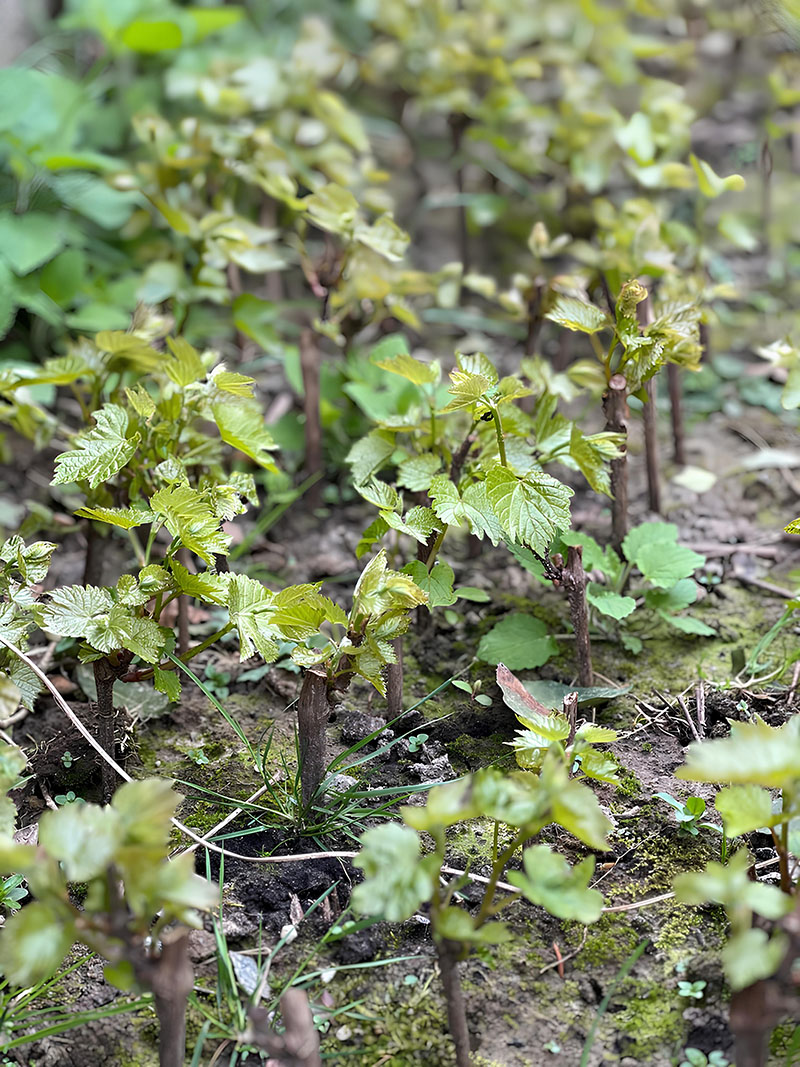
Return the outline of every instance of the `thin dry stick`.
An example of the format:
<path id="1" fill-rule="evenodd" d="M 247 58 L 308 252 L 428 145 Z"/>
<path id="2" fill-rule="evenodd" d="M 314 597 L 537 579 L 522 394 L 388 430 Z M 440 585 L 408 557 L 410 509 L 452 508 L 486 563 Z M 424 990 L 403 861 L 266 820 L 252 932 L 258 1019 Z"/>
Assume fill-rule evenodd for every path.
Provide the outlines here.
<path id="1" fill-rule="evenodd" d="M 705 691 L 703 682 L 701 680 L 696 687 L 696 713 L 699 733 L 701 737 L 705 737 L 706 728 L 705 727 L 705 712 L 706 708 L 705 699 Z"/>
<path id="2" fill-rule="evenodd" d="M 701 737 L 693 720 L 692 719 L 685 701 L 680 694 L 676 699 L 696 741 L 701 742 Z"/>
<path id="3" fill-rule="evenodd" d="M 566 955 L 561 956 L 551 963 L 540 969 L 538 973 L 540 976 L 550 970 L 563 967 L 564 963 L 576 957 L 583 948 L 586 942 L 588 934 L 588 927 L 584 927 L 582 938 L 578 946 L 572 951 Z"/>

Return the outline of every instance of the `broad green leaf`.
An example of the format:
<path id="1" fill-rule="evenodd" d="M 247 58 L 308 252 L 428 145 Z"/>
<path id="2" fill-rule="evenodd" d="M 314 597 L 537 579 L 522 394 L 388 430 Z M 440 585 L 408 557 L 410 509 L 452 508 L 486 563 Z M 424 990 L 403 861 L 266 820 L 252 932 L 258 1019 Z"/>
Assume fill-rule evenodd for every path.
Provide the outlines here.
<path id="1" fill-rule="evenodd" d="M 533 471 L 521 479 L 507 468 L 499 465 L 489 470 L 486 481 L 488 499 L 508 538 L 543 554 L 559 529 L 567 529 L 570 524 L 569 499 L 574 491 L 541 471 Z"/>
<path id="2" fill-rule="evenodd" d="M 422 904 L 430 900 L 436 887 L 438 870 L 441 860 L 435 855 L 421 856 L 419 835 L 413 830 L 394 822 L 387 822 L 364 833 L 360 838 L 362 849 L 353 864 L 364 872 L 364 881 L 353 889 L 351 900 L 354 908 L 362 914 L 381 915 L 388 921 L 398 922 L 410 918 Z"/>
<path id="3" fill-rule="evenodd" d="M 775 886 L 750 880 L 749 872 L 752 862 L 746 850 L 742 849 L 733 855 L 726 866 L 711 860 L 703 870 L 680 874 L 672 881 L 677 899 L 689 904 L 697 905 L 709 902 L 721 904 L 743 921 L 749 919 L 749 912 L 754 911 L 768 919 L 780 919 L 792 909 L 792 899 Z"/>
<path id="4" fill-rule="evenodd" d="M 677 543 L 678 535 L 678 529 L 675 524 L 660 522 L 647 522 L 632 528 L 622 542 L 622 551 L 628 561 L 635 562 L 638 552 L 644 547 L 648 545 L 665 543 L 666 542 Z"/>
<path id="5" fill-rule="evenodd" d="M 704 565 L 705 557 L 686 547 L 665 541 L 660 543 L 643 545 L 636 554 L 635 563 L 646 579 L 656 586 L 663 588 L 670 588 L 678 581 L 692 575 L 696 569 Z"/>
<path id="6" fill-rule="evenodd" d="M 357 491 L 366 500 L 381 510 L 398 511 L 402 508 L 402 500 L 399 493 L 389 484 L 374 478 L 367 482 L 356 486 Z"/>
<path id="7" fill-rule="evenodd" d="M 505 923 L 499 921 L 478 924 L 476 919 L 460 907 L 448 906 L 439 911 L 434 933 L 436 937 L 463 944 L 499 944 L 512 940 L 514 936 Z"/>
<path id="8" fill-rule="evenodd" d="M 558 649 L 555 640 L 547 634 L 547 626 L 539 620 L 531 616 L 515 614 L 508 616 L 502 620 L 490 631 L 481 638 L 477 653 L 478 657 L 488 663 L 497 665 L 503 663 L 511 669 L 530 669 L 541 666 L 557 653 Z"/>
<path id="9" fill-rule="evenodd" d="M 370 225 L 356 225 L 353 235 L 353 239 L 368 247 L 391 262 L 398 262 L 402 260 L 410 242 L 410 237 L 392 218 L 389 214 L 382 214 Z"/>
<path id="10" fill-rule="evenodd" d="M 630 691 L 630 686 L 620 688 L 604 687 L 572 687 L 556 682 L 548 680 L 529 680 L 522 683 L 528 693 L 545 712 L 560 709 L 563 705 L 564 697 L 571 692 L 578 692 L 578 707 L 589 706 L 605 701 L 612 700 Z"/>
<path id="11" fill-rule="evenodd" d="M 590 847 L 604 850 L 608 848 L 607 835 L 614 828 L 600 807 L 593 791 L 574 778 L 563 782 L 555 792 L 552 807 L 552 819 Z"/>
<path id="12" fill-rule="evenodd" d="M 254 394 L 255 380 L 248 376 L 224 370 L 219 370 L 212 374 L 211 379 L 215 387 L 234 396 L 253 400 Z"/>
<path id="13" fill-rule="evenodd" d="M 123 784 L 114 795 L 111 806 L 119 814 L 124 831 L 125 844 L 138 844 L 156 847 L 165 847 L 171 828 L 170 820 L 181 798 L 172 788 L 168 780 L 149 778 Z"/>
<path id="14" fill-rule="evenodd" d="M 602 614 L 618 620 L 628 617 L 634 610 L 636 606 L 636 600 L 629 596 L 624 596 L 617 593 L 593 582 L 588 582 L 586 589 L 586 600 Z"/>
<path id="15" fill-rule="evenodd" d="M 159 490 L 151 496 L 150 505 L 153 513 L 162 520 L 170 534 L 181 541 L 182 545 L 193 552 L 210 565 L 215 554 L 227 554 L 231 538 L 220 531 L 220 523 L 205 494 L 187 485 L 173 485 Z"/>
<path id="16" fill-rule="evenodd" d="M 154 685 L 157 691 L 166 695 L 171 703 L 177 702 L 180 698 L 182 689 L 181 682 L 175 670 L 163 670 L 158 666 L 154 666 Z"/>
<path id="17" fill-rule="evenodd" d="M 687 780 L 759 785 L 768 788 L 784 788 L 800 781 L 800 715 L 795 715 L 779 728 L 770 726 L 760 718 L 747 723 L 731 722 L 731 736 L 721 739 L 692 744 L 687 751 L 685 764 L 677 770 L 677 777 Z"/>
<path id="18" fill-rule="evenodd" d="M 544 317 L 572 330 L 592 334 L 612 325 L 610 317 L 594 305 L 571 297 L 559 296 Z"/>
<path id="19" fill-rule="evenodd" d="M 425 544 L 433 531 L 438 528 L 437 518 L 431 509 L 419 506 L 413 508 L 402 518 L 394 512 L 385 511 L 381 512 L 381 517 L 386 523 L 388 527 L 413 537 L 419 544 Z"/>
<path id="20" fill-rule="evenodd" d="M 106 523 L 127 530 L 152 522 L 154 518 L 153 513 L 148 510 L 130 507 L 126 508 L 112 508 L 83 506 L 74 513 L 78 517 Z"/>
<path id="21" fill-rule="evenodd" d="M 76 436 L 74 449 L 59 454 L 55 459 L 56 469 L 52 484 L 86 481 L 92 489 L 109 480 L 125 466 L 134 454 L 139 441 L 139 434 L 134 434 L 131 438 L 125 437 L 128 426 L 128 416 L 124 409 L 114 404 L 107 404 L 93 415 L 97 426 Z"/>
<path id="22" fill-rule="evenodd" d="M 445 413 L 471 407 L 477 403 L 483 395 L 489 391 L 492 385 L 489 379 L 482 375 L 469 373 L 459 370 L 455 370 L 450 373 L 451 384 L 448 391 L 453 395 L 453 399 L 441 409 L 441 413 Z"/>
<path id="23" fill-rule="evenodd" d="M 231 577 L 228 586 L 228 603 L 230 620 L 238 629 L 241 659 L 244 660 L 259 652 L 266 662 L 273 662 L 279 655 L 279 646 L 274 639 L 274 632 L 270 619 L 274 595 L 258 582 L 244 575 L 238 574 Z"/>
<path id="24" fill-rule="evenodd" d="M 721 954 L 724 971 L 730 987 L 734 990 L 744 989 L 762 979 L 768 978 L 775 973 L 782 962 L 789 947 L 789 940 L 783 932 L 774 932 L 771 937 L 764 929 L 754 927 L 734 933 L 724 945 Z"/>
<path id="25" fill-rule="evenodd" d="M 419 456 L 412 457 L 399 464 L 397 472 L 397 485 L 413 491 L 429 491 L 432 479 L 441 468 L 442 464 L 440 458 L 431 453 L 426 453 Z"/>
<path id="26" fill-rule="evenodd" d="M 425 807 L 403 807 L 400 812 L 404 822 L 416 830 L 427 831 L 437 828 L 443 828 L 481 815 L 480 808 L 473 795 L 473 778 L 462 778 L 436 786 L 428 792 Z"/>
<path id="27" fill-rule="evenodd" d="M 462 599 L 476 603 L 489 603 L 491 600 L 491 596 L 486 590 L 471 586 L 459 586 L 454 589 L 454 593 L 458 599 Z"/>
<path id="28" fill-rule="evenodd" d="M 690 578 L 685 578 L 678 581 L 668 589 L 649 589 L 645 591 L 645 603 L 648 608 L 668 614 L 680 611 L 696 602 L 698 591 L 698 585 Z"/>
<path id="29" fill-rule="evenodd" d="M 0 745 L 0 793 L 6 793 L 16 785 L 27 764 L 27 756 L 16 746 L 7 744 L 3 741 Z"/>
<path id="30" fill-rule="evenodd" d="M 228 585 L 226 579 L 221 576 L 208 571 L 194 575 L 174 558 L 170 562 L 170 567 L 177 586 L 183 593 L 195 598 L 203 603 L 223 604 L 227 602 L 228 596 Z"/>
<path id="31" fill-rule="evenodd" d="M 86 374 L 89 368 L 84 360 L 77 353 L 71 353 L 65 356 L 46 360 L 42 368 L 30 376 L 25 375 L 4 388 L 4 390 L 11 391 L 24 387 L 40 384 L 67 385 L 74 382 Z"/>
<path id="32" fill-rule="evenodd" d="M 212 413 L 223 441 L 252 459 L 261 467 L 277 473 L 277 468 L 269 454 L 278 447 L 266 428 L 262 411 L 258 403 L 245 400 L 223 400 L 212 404 Z"/>
<path id="33" fill-rule="evenodd" d="M 0 939 L 0 970 L 10 982 L 17 986 L 28 988 L 53 975 L 72 946 L 76 936 L 74 926 L 65 909 L 40 901 L 34 901 L 6 920 Z"/>
<path id="34" fill-rule="evenodd" d="M 328 622 L 347 627 L 348 620 L 343 610 L 327 598 L 317 593 L 309 593 L 291 603 L 281 599 L 286 591 L 275 596 L 273 603 L 274 608 L 271 619 L 272 625 L 287 639 L 300 641 L 319 632 L 323 623 Z"/>
<path id="35" fill-rule="evenodd" d="M 767 790 L 753 784 L 724 787 L 715 797 L 715 806 L 722 818 L 728 838 L 732 838 L 761 828 L 770 826 L 781 821 L 780 815 L 773 817 L 772 796 Z"/>
<path id="36" fill-rule="evenodd" d="M 44 814 L 39 823 L 39 843 L 49 854 L 62 863 L 68 881 L 87 881 L 105 874 L 123 840 L 123 828 L 118 814 L 111 806 L 103 808 L 93 804 L 70 804 Z"/>
<path id="37" fill-rule="evenodd" d="M 417 586 L 408 575 L 388 569 L 386 554 L 383 549 L 366 565 L 359 578 L 354 591 L 351 619 L 355 620 L 379 615 L 388 611 L 401 611 L 427 602 L 427 594 Z"/>
<path id="38" fill-rule="evenodd" d="M 61 250 L 65 243 L 66 233 L 57 216 L 37 211 L 26 211 L 18 215 L 8 210 L 0 213 L 0 258 L 18 275 L 25 275 L 52 258 Z"/>
<path id="39" fill-rule="evenodd" d="M 385 370 L 398 375 L 417 385 L 436 384 L 439 380 L 441 371 L 438 363 L 426 363 L 415 358 L 406 352 L 402 352 L 390 357 L 375 359 L 374 351 L 371 358 L 375 365 Z"/>
<path id="40" fill-rule="evenodd" d="M 486 484 L 480 481 L 467 486 L 463 491 L 461 502 L 463 513 L 470 527 L 471 533 L 482 541 L 485 535 L 495 546 L 503 539 L 503 531 L 489 501 Z"/>
<path id="41" fill-rule="evenodd" d="M 394 439 L 394 434 L 384 430 L 373 430 L 365 437 L 355 443 L 351 448 L 345 460 L 351 465 L 353 481 L 358 485 L 363 484 L 385 464 L 393 454 L 395 448 Z"/>
<path id="42" fill-rule="evenodd" d="M 66 637 L 85 637 L 87 629 L 108 621 L 108 615 L 114 605 L 111 596 L 107 590 L 89 586 L 66 586 L 51 593 L 49 602 L 39 605 L 38 615 L 43 628 Z"/>
<path id="43" fill-rule="evenodd" d="M 424 563 L 416 560 L 408 564 L 403 569 L 403 573 L 410 575 L 418 587 L 428 594 L 428 606 L 432 608 L 440 606 L 448 606 L 456 602 L 457 597 L 453 589 L 454 573 L 452 567 L 443 560 L 437 560 L 430 572 Z"/>
<path id="44" fill-rule="evenodd" d="M 470 375 L 479 375 L 487 379 L 490 386 L 498 385 L 498 373 L 494 365 L 483 352 L 465 353 L 458 351 L 456 355 L 459 370 Z"/>
<path id="45" fill-rule="evenodd" d="M 595 861 L 593 856 L 585 859 L 572 868 L 563 857 L 555 853 L 546 845 L 535 845 L 524 850 L 523 857 L 524 872 L 512 871 L 508 876 L 509 882 L 519 888 L 526 899 L 545 908 L 550 914 L 562 919 L 590 923 L 597 921 L 602 913 L 603 897 L 599 891 L 587 887 L 594 873 Z"/>
<path id="46" fill-rule="evenodd" d="M 339 234 L 346 234 L 352 230 L 358 211 L 358 203 L 351 192 L 331 182 L 302 200 L 302 206 L 316 226 L 326 231 Z"/>
<path id="47" fill-rule="evenodd" d="M 166 341 L 173 358 L 165 360 L 164 371 L 171 380 L 180 387 L 184 388 L 206 378 L 206 368 L 196 349 L 182 337 L 169 337 Z"/>
<path id="48" fill-rule="evenodd" d="M 151 19 L 135 19 L 126 26 L 121 35 L 121 43 L 127 48 L 133 51 L 144 54 L 154 54 L 179 48 L 183 44 L 184 38 L 180 25 L 174 21 Z"/>

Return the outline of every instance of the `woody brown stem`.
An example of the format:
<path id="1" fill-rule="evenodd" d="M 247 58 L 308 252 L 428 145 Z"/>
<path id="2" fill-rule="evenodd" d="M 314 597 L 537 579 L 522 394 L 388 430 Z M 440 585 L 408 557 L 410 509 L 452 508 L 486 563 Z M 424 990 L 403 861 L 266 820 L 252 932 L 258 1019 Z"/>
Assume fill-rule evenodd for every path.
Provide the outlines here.
<path id="1" fill-rule="evenodd" d="M 606 419 L 605 431 L 623 434 L 625 439 L 620 449 L 622 456 L 610 462 L 610 483 L 612 498 L 612 544 L 617 553 L 621 555 L 621 545 L 627 532 L 628 488 L 627 455 L 627 423 L 628 417 L 627 394 L 627 383 L 623 374 L 612 375 L 603 398 L 603 408 Z"/>
<path id="2" fill-rule="evenodd" d="M 656 391 L 655 379 L 650 379 L 646 384 L 645 388 L 647 396 L 643 406 L 644 439 L 648 489 L 648 504 L 651 511 L 660 514 L 661 510 L 660 479 L 658 456 Z"/>
<path id="3" fill-rule="evenodd" d="M 97 739 L 101 747 L 111 758 L 115 758 L 115 713 L 113 703 L 113 693 L 117 672 L 104 656 L 93 663 L 93 670 L 97 696 L 97 710 L 98 716 Z M 116 783 L 116 773 L 106 760 L 100 758 L 100 762 L 103 802 L 108 803 L 112 798 Z"/>
<path id="4" fill-rule="evenodd" d="M 308 807 L 324 778 L 327 767 L 327 741 L 326 728 L 330 711 L 328 696 L 327 676 L 323 670 L 311 667 L 305 673 L 298 702 L 298 726 L 301 787 L 303 805 Z"/>
<path id="5" fill-rule="evenodd" d="M 454 943 L 443 940 L 436 943 L 437 954 L 442 982 L 446 999 L 449 1030 L 455 1046 L 457 1067 L 472 1067 L 468 1026 L 465 1006 L 458 968 L 457 947 Z"/>
<path id="6" fill-rule="evenodd" d="M 569 546 L 566 565 L 562 570 L 562 582 L 566 590 L 570 609 L 570 614 L 576 641 L 576 654 L 578 666 L 578 679 L 580 687 L 589 687 L 593 685 L 593 674 L 586 593 L 586 576 L 582 562 L 582 546 Z"/>

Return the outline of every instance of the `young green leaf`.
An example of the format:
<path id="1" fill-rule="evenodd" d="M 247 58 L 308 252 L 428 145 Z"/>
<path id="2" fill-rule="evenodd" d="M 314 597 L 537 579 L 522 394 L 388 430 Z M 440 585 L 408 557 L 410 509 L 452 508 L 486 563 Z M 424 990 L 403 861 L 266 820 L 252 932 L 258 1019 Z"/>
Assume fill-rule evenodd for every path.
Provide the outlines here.
<path id="1" fill-rule="evenodd" d="M 572 868 L 563 857 L 555 853 L 546 845 L 535 845 L 524 850 L 523 857 L 524 872 L 512 871 L 508 877 L 509 882 L 519 888 L 526 899 L 545 908 L 551 914 L 562 919 L 590 923 L 597 921 L 602 913 L 603 901 L 602 893 L 587 887 L 594 872 L 595 862 L 594 857 L 588 857 Z"/>
<path id="2" fill-rule="evenodd" d="M 477 653 L 479 658 L 490 664 L 500 664 L 504 662 L 510 668 L 517 670 L 531 669 L 541 666 L 558 652 L 556 641 L 548 634 L 546 624 L 531 616 L 514 614 L 503 619 L 490 631 L 481 638 Z"/>
<path id="3" fill-rule="evenodd" d="M 532 471 L 523 478 L 519 478 L 507 468 L 499 465 L 489 470 L 486 481 L 488 499 L 508 538 L 543 554 L 559 530 L 568 528 L 570 524 L 569 499 L 574 491 L 541 471 Z"/>
<path id="4" fill-rule="evenodd" d="M 629 596 L 624 596 L 617 593 L 593 582 L 588 582 L 586 589 L 586 600 L 602 614 L 618 620 L 628 617 L 634 610 L 636 606 L 636 600 Z"/>
<path id="5" fill-rule="evenodd" d="M 128 416 L 124 409 L 115 404 L 107 404 L 94 414 L 95 427 L 77 435 L 74 449 L 62 453 L 55 459 L 56 471 L 51 484 L 87 481 L 91 489 L 109 480 L 127 464 L 135 452 L 139 441 L 138 433 L 129 438 L 125 435 L 128 427 Z"/>
<path id="6" fill-rule="evenodd" d="M 423 857 L 420 850 L 421 842 L 418 834 L 411 828 L 392 822 L 387 822 L 364 833 L 360 838 L 362 849 L 353 864 L 364 872 L 364 881 L 354 889 L 351 900 L 354 908 L 363 914 L 382 915 L 387 921 L 402 921 L 411 917 L 422 904 L 430 899 L 436 886 L 440 858 L 433 854 Z"/>

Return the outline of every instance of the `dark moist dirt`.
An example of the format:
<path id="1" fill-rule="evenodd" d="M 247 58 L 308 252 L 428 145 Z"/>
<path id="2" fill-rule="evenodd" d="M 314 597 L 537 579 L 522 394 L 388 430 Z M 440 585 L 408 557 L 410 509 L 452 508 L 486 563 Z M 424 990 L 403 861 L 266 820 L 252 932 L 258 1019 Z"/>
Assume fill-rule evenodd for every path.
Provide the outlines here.
<path id="1" fill-rule="evenodd" d="M 666 517 L 680 526 L 682 544 L 720 542 L 708 561 L 709 574 L 720 578 L 695 610 L 718 629 L 718 638 L 698 640 L 656 629 L 637 657 L 606 641 L 594 643 L 597 679 L 633 687 L 628 695 L 597 709 L 597 720 L 622 730 L 612 750 L 622 766 L 621 787 L 600 786 L 599 799 L 616 825 L 609 852 L 597 855 L 596 883 L 612 908 L 668 894 L 674 874 L 719 857 L 717 835 L 683 836 L 655 792 L 712 797 L 713 790 L 674 779 L 697 724 L 697 685 L 703 683 L 706 735 L 724 735 L 728 721 L 754 711 L 776 726 L 794 709 L 785 692 L 730 687 L 732 656 L 748 653 L 782 611 L 782 602 L 751 581 L 777 582 L 797 564 L 798 544 L 775 534 L 796 509 L 793 486 L 777 471 L 725 477 L 701 497 L 668 483 Z M 726 924 L 719 908 L 693 909 L 665 899 L 637 909 L 607 913 L 591 928 L 562 922 L 521 901 L 507 909 L 515 940 L 461 966 L 477 1064 L 501 1067 L 579 1062 L 586 1037 L 624 961 L 643 939 L 648 944 L 629 977 L 617 985 L 597 1029 L 588 1065 L 670 1067 L 686 1045 L 729 1052 L 731 1043 L 719 955 Z M 233 952 L 274 945 L 282 930 L 335 886 L 315 912 L 299 924 L 299 937 L 280 952 L 273 969 L 273 988 L 307 957 L 305 971 L 411 957 L 379 968 L 340 970 L 330 983 L 310 987 L 322 1015 L 357 1001 L 358 1007 L 333 1019 L 322 1043 L 329 1062 L 447 1067 L 453 1059 L 426 916 L 400 924 L 380 924 L 314 948 L 345 908 L 358 873 L 348 860 L 324 859 L 269 866 L 225 857 L 222 929 Z M 414 752 L 406 739 L 356 773 L 371 786 L 411 785 L 448 778 L 493 763 L 514 766 L 508 746 L 516 722 L 493 683 L 493 668 L 472 661 L 479 637 L 509 610 L 530 611 L 563 633 L 568 611 L 562 595 L 535 582 L 504 550 L 483 547 L 477 559 L 457 536 L 447 548 L 458 582 L 490 590 L 492 604 L 460 608 L 456 626 L 437 613 L 406 639 L 406 707 L 418 703 L 454 672 L 481 682 L 493 705 L 485 709 L 451 686 L 437 693 L 363 751 L 408 731 L 428 733 L 428 740 Z M 231 810 L 214 792 L 241 802 L 263 785 L 230 727 L 203 695 L 186 683 L 181 703 L 162 716 L 138 723 L 120 713 L 117 754 L 134 777 L 155 774 L 174 776 L 186 798 L 178 814 L 193 828 L 205 833 Z M 23 823 L 34 821 L 49 798 L 71 789 L 90 800 L 96 798 L 98 783 L 92 753 L 56 707 L 46 703 L 15 730 L 18 741 L 33 745 L 34 778 L 20 798 Z M 134 1015 L 119 1015 L 9 1053 L 12 1062 L 38 1067 L 124 1067 L 156 1063 L 157 1031 L 150 1009 Z M 267 769 L 277 788 L 294 760 L 293 709 L 300 676 L 273 668 L 260 683 L 235 683 L 240 666 L 225 650 L 205 658 L 234 676 L 225 705 L 259 751 L 272 736 Z M 368 517 L 355 507 L 331 526 L 295 512 L 272 535 L 284 549 L 264 548 L 260 561 L 282 562 L 292 582 L 333 575 L 333 596 L 352 585 L 353 548 Z M 339 830 L 313 841 L 300 836 L 262 800 L 264 810 L 238 817 L 236 830 L 255 829 L 227 845 L 247 857 L 357 847 Z M 383 699 L 355 685 L 331 715 L 331 752 L 336 753 L 385 724 Z M 719 416 L 688 442 L 692 460 L 722 474 L 754 449 Z M 93 960 L 67 979 L 58 1000 L 81 1011 L 112 1003 L 120 995 L 104 981 L 100 964 Z M 478 821 L 452 836 L 450 864 L 488 872 L 489 830 Z M 213 937 L 209 922 L 192 936 L 192 958 L 212 1011 L 215 974 Z M 605 540 L 608 518 L 604 500 L 579 492 L 572 506 L 577 525 Z M 560 655 L 537 675 L 573 682 L 570 642 L 562 641 Z M 543 834 L 573 862 L 586 852 L 557 827 Z M 784 443 L 785 426 L 760 415 L 757 431 L 768 443 Z M 678 997 L 678 977 L 708 982 L 701 1002 Z M 54 581 L 75 570 L 76 545 L 59 551 Z M 631 463 L 633 501 L 644 499 L 635 435 Z M 94 712 L 76 690 L 71 705 L 90 729 Z M 768 840 L 755 834 L 749 844 L 759 859 L 772 857 Z M 732 540 L 761 546 L 768 553 L 729 552 L 724 546 Z M 797 643 L 793 626 L 773 646 L 781 654 Z M 190 1050 L 202 1019 L 193 1010 L 189 1022 Z M 201 748 L 208 762 L 199 765 L 188 751 Z M 650 518 L 635 502 L 632 522 Z M 463 896 L 477 903 L 479 891 L 469 884 Z M 210 873 L 218 878 L 219 858 L 211 854 Z M 117 704 L 125 704 L 124 685 L 116 685 Z M 206 874 L 206 858 L 198 854 L 197 870 Z M 555 950 L 567 959 L 560 974 Z M 676 697 L 683 692 L 688 720 Z"/>

